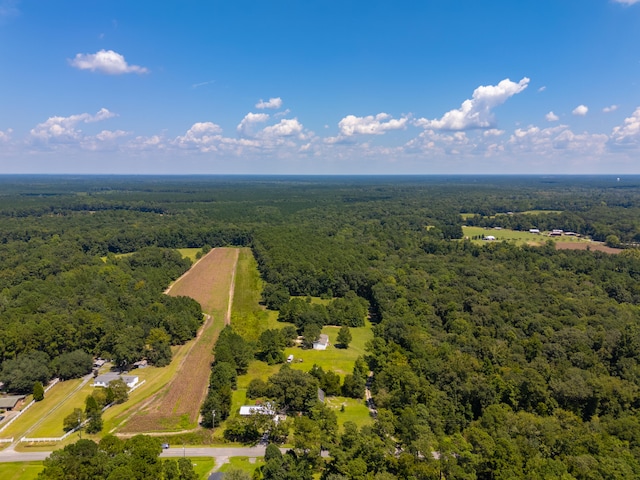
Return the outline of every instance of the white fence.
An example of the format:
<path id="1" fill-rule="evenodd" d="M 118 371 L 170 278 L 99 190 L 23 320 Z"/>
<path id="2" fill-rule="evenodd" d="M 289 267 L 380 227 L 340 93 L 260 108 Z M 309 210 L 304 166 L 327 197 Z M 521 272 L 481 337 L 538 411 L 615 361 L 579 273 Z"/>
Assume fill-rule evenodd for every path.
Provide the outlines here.
<path id="1" fill-rule="evenodd" d="M 22 437 L 19 441 L 23 443 L 56 443 L 61 441 L 65 439 L 72 434 L 87 424 L 89 420 L 84 420 L 80 426 L 73 429 L 67 432 L 61 437 L 33 437 L 35 438 Z M 128 391 L 130 392 L 136 389 L 142 385 L 147 381 L 143 379 L 143 381 L 137 384 Z M 113 405 L 113 403 L 105 406 L 102 410 L 103 412 Z"/>
<path id="2" fill-rule="evenodd" d="M 14 415 L 11 419 L 7 421 L 7 423 L 0 428 L 0 432 L 2 432 L 34 404 L 36 402 L 33 400 L 21 410 Z M 49 391 L 52 387 L 60 381 L 59 378 L 55 378 L 49 383 L 45 389 L 44 388 L 45 393 Z"/>
<path id="3" fill-rule="evenodd" d="M 4 439 L 0 439 L 0 444 L 3 443 L 13 443 L 14 438 L 12 437 L 13 438 Z"/>

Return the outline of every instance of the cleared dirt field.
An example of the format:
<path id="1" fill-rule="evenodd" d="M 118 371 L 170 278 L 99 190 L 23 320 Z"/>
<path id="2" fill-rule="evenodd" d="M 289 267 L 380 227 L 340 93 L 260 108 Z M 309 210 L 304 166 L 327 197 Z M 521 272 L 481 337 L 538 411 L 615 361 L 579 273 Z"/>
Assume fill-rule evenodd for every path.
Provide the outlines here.
<path id="1" fill-rule="evenodd" d="M 220 331 L 228 319 L 229 306 L 233 291 L 233 279 L 238 257 L 238 249 L 230 248 L 217 248 L 212 250 L 171 286 L 167 293 L 173 296 L 188 296 L 198 301 L 208 316 L 196 340 L 182 362 L 173 378 L 166 386 L 140 406 L 117 432 L 130 433 L 180 431 L 196 428 L 200 406 L 206 393 L 213 356 L 212 351 Z"/>
<path id="2" fill-rule="evenodd" d="M 563 242 L 556 242 L 556 249 L 561 250 L 582 250 L 599 251 L 611 254 L 617 254 L 624 250 L 621 249 L 613 248 L 602 244 L 594 243 L 585 243 Z"/>

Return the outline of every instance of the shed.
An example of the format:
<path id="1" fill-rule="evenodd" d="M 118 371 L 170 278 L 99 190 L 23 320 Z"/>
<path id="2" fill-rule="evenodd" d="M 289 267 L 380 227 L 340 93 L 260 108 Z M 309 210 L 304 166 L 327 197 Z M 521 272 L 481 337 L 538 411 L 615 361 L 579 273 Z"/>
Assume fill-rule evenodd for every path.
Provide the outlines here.
<path id="1" fill-rule="evenodd" d="M 314 342 L 313 343 L 313 349 L 318 350 L 326 350 L 327 347 L 329 343 L 329 339 L 328 335 L 324 334 L 319 335 L 319 339 Z"/>
<path id="2" fill-rule="evenodd" d="M 0 397 L 0 409 L 3 409 L 9 411 L 14 409 L 18 403 L 18 402 L 22 401 L 25 397 L 24 395 L 16 395 L 10 396 Z"/>

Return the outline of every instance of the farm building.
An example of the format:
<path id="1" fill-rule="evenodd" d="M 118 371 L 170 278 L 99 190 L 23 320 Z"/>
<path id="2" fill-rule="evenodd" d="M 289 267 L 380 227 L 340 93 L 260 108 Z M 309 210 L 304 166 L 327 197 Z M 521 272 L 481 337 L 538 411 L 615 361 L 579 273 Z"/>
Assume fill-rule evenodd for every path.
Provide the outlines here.
<path id="1" fill-rule="evenodd" d="M 326 350 L 327 347 L 329 343 L 329 339 L 328 335 L 324 334 L 319 335 L 319 339 L 314 342 L 313 343 L 313 349 L 318 350 Z"/>
<path id="2" fill-rule="evenodd" d="M 112 380 L 122 379 L 129 388 L 133 388 L 138 382 L 139 378 L 138 376 L 123 375 L 116 373 L 112 372 L 110 373 L 102 374 L 95 378 L 94 382 L 91 386 L 98 387 L 107 387 Z"/>
<path id="3" fill-rule="evenodd" d="M 4 410 L 9 411 L 13 410 L 20 401 L 21 401 L 26 397 L 23 395 L 16 395 L 10 396 L 0 397 L 0 409 Z"/>
<path id="4" fill-rule="evenodd" d="M 271 408 L 265 405 L 245 405 L 240 407 L 239 415 L 244 416 L 249 416 L 255 414 L 260 414 L 273 416 L 276 412 Z"/>
<path id="5" fill-rule="evenodd" d="M 529 233 L 536 234 L 540 234 L 540 230 L 537 228 L 531 228 L 530 230 L 529 228 Z"/>
<path id="6" fill-rule="evenodd" d="M 93 365 L 94 368 L 99 368 L 103 366 L 106 362 L 106 360 L 98 358 L 94 360 Z"/>
<path id="7" fill-rule="evenodd" d="M 491 241 L 496 240 L 496 237 L 492 235 L 488 235 L 483 237 L 483 240 L 487 241 Z"/>

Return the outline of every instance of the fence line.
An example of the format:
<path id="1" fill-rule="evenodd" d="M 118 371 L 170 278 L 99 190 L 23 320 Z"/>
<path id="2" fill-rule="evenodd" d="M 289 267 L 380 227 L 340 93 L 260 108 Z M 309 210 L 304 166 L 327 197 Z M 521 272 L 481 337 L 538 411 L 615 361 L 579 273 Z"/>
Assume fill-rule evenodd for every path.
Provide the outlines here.
<path id="1" fill-rule="evenodd" d="M 4 431 L 8 427 L 16 420 L 34 404 L 36 400 L 33 400 L 21 410 L 16 413 L 7 423 L 0 428 L 0 432 Z M 60 381 L 59 378 L 56 378 L 50 382 L 44 390 L 46 394 L 54 385 L 56 385 Z"/>
<path id="2" fill-rule="evenodd" d="M 74 433 L 86 425 L 89 421 L 89 419 L 85 419 L 79 426 L 74 428 L 66 433 L 60 437 L 39 437 L 31 438 L 23 437 L 18 441 L 25 443 L 52 442 L 56 443 L 61 441 L 65 439 L 70 435 Z M 131 392 L 142 385 L 147 381 L 143 379 L 143 381 L 137 384 L 133 387 L 128 390 Z M 114 404 L 112 403 L 105 406 L 102 410 L 102 413 Z"/>
<path id="3" fill-rule="evenodd" d="M 4 439 L 0 438 L 0 443 L 13 443 L 14 438 L 12 437 L 13 438 Z"/>

